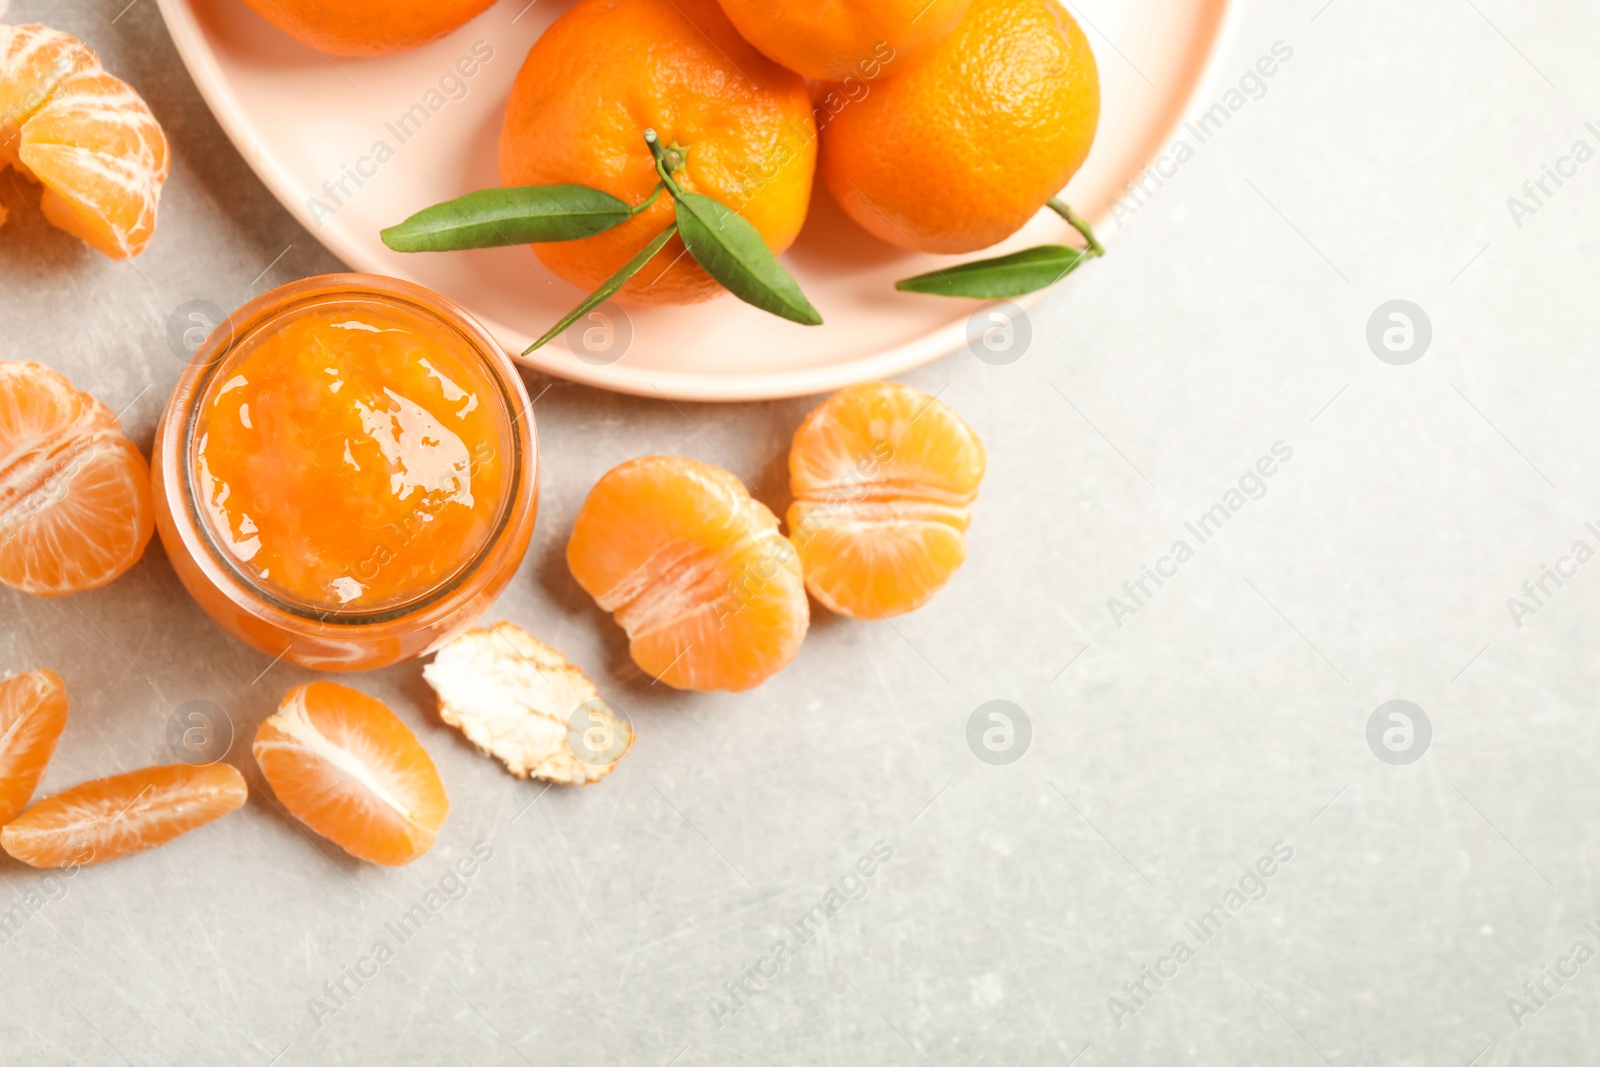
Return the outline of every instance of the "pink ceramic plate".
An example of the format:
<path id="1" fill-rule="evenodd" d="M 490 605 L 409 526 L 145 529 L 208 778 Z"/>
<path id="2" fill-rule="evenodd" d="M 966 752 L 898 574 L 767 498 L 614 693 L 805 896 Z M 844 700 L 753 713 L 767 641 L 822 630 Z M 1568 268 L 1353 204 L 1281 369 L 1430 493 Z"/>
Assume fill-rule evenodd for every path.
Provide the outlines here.
<path id="1" fill-rule="evenodd" d="M 354 269 L 407 279 L 435 289 L 466 306 L 514 354 L 582 299 L 582 292 L 553 277 L 525 247 L 415 256 L 390 252 L 377 234 L 422 207 L 497 183 L 497 144 L 507 92 L 532 43 L 570 2 L 505 0 L 454 34 L 417 51 L 382 59 L 331 59 L 287 39 L 238 0 L 158 0 L 185 63 L 224 129 L 271 190 L 308 229 Z M 695 400 L 746 400 L 810 394 L 902 372 L 963 345 L 973 302 L 897 293 L 892 282 L 954 259 L 924 257 L 889 247 L 860 232 L 820 190 L 804 232 L 784 261 L 827 322 L 818 328 L 794 325 L 727 298 L 689 307 L 632 309 L 591 325 L 591 339 L 612 361 L 581 358 L 561 338 L 520 361 L 552 374 L 627 393 Z M 1165 144 L 1208 82 L 1235 0 L 1067 0 L 1095 47 L 1103 85 L 1103 116 L 1091 157 L 1064 195 L 1103 231 L 1111 230 L 1110 202 Z M 1068 237 L 1068 227 L 1047 211 L 1021 233 L 989 254 Z"/>

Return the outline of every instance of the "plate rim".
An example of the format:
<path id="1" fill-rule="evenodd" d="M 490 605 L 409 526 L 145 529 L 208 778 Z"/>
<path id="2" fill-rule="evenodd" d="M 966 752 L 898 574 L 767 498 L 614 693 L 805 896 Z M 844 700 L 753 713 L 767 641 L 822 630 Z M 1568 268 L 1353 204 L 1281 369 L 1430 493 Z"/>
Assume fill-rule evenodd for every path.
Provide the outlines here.
<path id="1" fill-rule="evenodd" d="M 614 392 L 651 398 L 705 402 L 750 402 L 809 396 L 833 391 L 860 382 L 895 377 L 954 352 L 966 343 L 966 326 L 960 321 L 950 322 L 872 355 L 819 367 L 747 375 L 615 370 L 620 364 L 591 365 L 575 359 L 556 362 L 548 357 L 525 356 L 506 342 L 506 326 L 473 313 L 516 364 L 556 378 Z M 426 284 L 406 273 L 396 273 L 390 264 L 371 258 L 365 249 L 339 231 L 319 229 L 300 200 L 301 189 L 254 124 L 201 29 L 192 0 L 156 0 L 159 11 L 191 79 L 231 143 L 271 193 L 304 229 L 351 270 Z M 1210 9 L 1213 29 L 1206 53 L 1169 125 L 1148 139 L 1153 149 L 1124 174 L 1129 178 L 1144 172 L 1187 121 L 1194 119 L 1223 76 L 1223 65 L 1238 34 L 1243 0 L 1201 0 L 1202 10 Z M 1088 213 L 1104 241 L 1113 237 L 1123 228 L 1099 209 Z M 1035 306 L 1050 290 L 1041 290 L 1011 300 L 1023 310 Z"/>

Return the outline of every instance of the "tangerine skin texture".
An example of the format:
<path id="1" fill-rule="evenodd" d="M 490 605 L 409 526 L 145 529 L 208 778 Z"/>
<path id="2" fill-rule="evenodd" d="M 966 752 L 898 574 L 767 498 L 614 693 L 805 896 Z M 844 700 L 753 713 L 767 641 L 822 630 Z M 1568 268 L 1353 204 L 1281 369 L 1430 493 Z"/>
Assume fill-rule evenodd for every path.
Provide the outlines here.
<path id="1" fill-rule="evenodd" d="M 35 867 L 89 866 L 157 847 L 242 807 L 249 793 L 242 775 L 227 763 L 203 766 L 177 765 L 154 767 L 87 782 L 40 801 L 0 830 L 0 846 L 14 858 Z"/>
<path id="2" fill-rule="evenodd" d="M 771 62 L 740 37 L 714 0 L 582 0 L 549 28 L 532 49 L 512 88 L 500 144 L 500 173 L 505 186 L 577 184 L 599 189 L 637 206 L 659 182 L 644 134 L 654 128 L 662 145 L 687 149 L 686 164 L 673 175 L 685 192 L 706 194 L 735 209 L 756 228 L 775 255 L 790 247 L 805 220 L 816 163 L 816 129 L 807 85 L 798 75 Z M 612 230 L 576 241 L 533 245 L 540 259 L 559 276 L 586 291 L 597 288 L 674 220 L 673 200 L 664 193 L 652 207 Z M 705 301 L 725 291 L 687 253 L 676 236 L 612 298 L 631 304 L 679 304 Z"/>
<path id="3" fill-rule="evenodd" d="M 816 81 L 840 81 L 850 76 L 871 80 L 881 73 L 894 74 L 928 51 L 954 29 L 967 9 L 971 0 L 876 0 L 872 4 L 854 0 L 719 0 L 724 11 L 742 35 L 773 61 Z M 882 72 L 873 64 L 883 64 Z"/>
<path id="4" fill-rule="evenodd" d="M 888 243 L 926 253 L 965 253 L 988 247 L 1015 233 L 1064 187 L 1089 154 L 1101 109 L 1097 69 L 1087 38 L 1065 9 L 1052 0 L 975 0 L 959 27 L 919 61 L 871 87 L 866 97 L 843 108 L 823 129 L 820 167 L 825 184 L 847 214 L 861 226 Z M 846 94 L 844 86 L 825 86 L 823 90 Z"/>
<path id="5" fill-rule="evenodd" d="M 631 658 L 644 672 L 677 689 L 742 691 L 758 684 L 794 660 L 810 622 L 799 560 L 793 545 L 778 532 L 776 516 L 749 495 L 741 481 L 725 470 L 681 456 L 648 456 L 626 462 L 602 476 L 580 509 L 567 550 L 568 565 L 577 581 L 629 633 Z"/>
<path id="6" fill-rule="evenodd" d="M 829 610 L 855 619 L 874 619 L 902 614 L 923 605 L 947 582 L 966 557 L 965 531 L 986 465 L 985 451 L 975 433 L 946 405 L 905 385 L 890 383 L 864 383 L 842 390 L 811 413 L 796 433 L 789 460 L 793 498 L 787 517 L 791 538 L 798 547 L 808 590 Z"/>
<path id="7" fill-rule="evenodd" d="M 407 51 L 446 35 L 491 7 L 496 0 L 246 0 L 250 7 L 270 23 L 303 44 L 330 55 L 359 57 L 388 55 Z"/>
<path id="8" fill-rule="evenodd" d="M 8 824 L 23 811 L 44 773 L 67 721 L 68 703 L 64 685 L 60 677 L 50 670 L 33 670 L 0 681 L 0 827 Z"/>

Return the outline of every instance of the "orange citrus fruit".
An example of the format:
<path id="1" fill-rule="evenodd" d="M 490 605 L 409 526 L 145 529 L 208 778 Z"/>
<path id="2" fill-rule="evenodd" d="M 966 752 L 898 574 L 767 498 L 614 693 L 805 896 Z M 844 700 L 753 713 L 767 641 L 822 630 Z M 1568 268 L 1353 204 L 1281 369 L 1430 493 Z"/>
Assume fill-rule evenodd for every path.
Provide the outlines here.
<path id="1" fill-rule="evenodd" d="M 9 164 L 45 187 L 40 204 L 48 221 L 116 260 L 138 256 L 154 236 L 160 192 L 171 168 L 166 137 L 144 100 L 128 84 L 105 72 L 92 48 L 65 34 L 39 25 L 0 26 L 0 169 Z"/>
<path id="2" fill-rule="evenodd" d="M 643 671 L 678 689 L 740 691 L 753 687 L 789 663 L 797 653 L 809 623 L 809 611 L 795 547 L 779 533 L 776 516 L 750 496 L 738 478 L 719 468 L 684 457 L 650 456 L 625 462 L 602 477 L 583 503 L 567 548 L 567 560 L 575 579 L 628 633 L 632 658 Z"/>
<path id="3" fill-rule="evenodd" d="M 0 583 L 37 595 L 62 595 L 106 585 L 139 560 L 154 528 L 149 466 L 138 449 L 121 434 L 118 419 L 102 403 L 75 388 L 60 373 L 35 363 L 0 362 Z"/>
<path id="4" fill-rule="evenodd" d="M 0 846 L 13 857 L 34 867 L 88 866 L 162 845 L 241 807 L 247 799 L 247 785 L 237 770 L 226 764 L 195 766 L 183 764 L 150 768 L 84 783 L 37 803 L 0 830 Z"/>
<path id="5" fill-rule="evenodd" d="M 741 34 L 769 58 L 811 79 L 838 82 L 851 77 L 866 81 L 900 71 L 954 30 L 971 0 L 875 0 L 870 4 L 854 0 L 719 0 L 724 11 Z"/>
<path id="6" fill-rule="evenodd" d="M 411 862 L 429 849 L 447 816 L 450 804 L 433 763 L 414 735 L 386 705 L 351 688 L 328 682 L 315 682 L 292 689 L 257 730 L 252 752 L 278 799 L 291 815 L 358 858 L 391 867 Z"/>
<path id="7" fill-rule="evenodd" d="M 941 588 L 965 559 L 970 510 L 985 469 L 985 454 L 979 438 L 947 405 L 901 384 L 879 382 L 853 386 L 835 395 L 809 415 L 795 435 L 789 458 L 793 502 L 786 514 L 791 538 L 798 548 L 808 589 L 826 608 L 852 618 L 877 618 L 901 614 L 921 606 Z"/>
<path id="8" fill-rule="evenodd" d="M 887 242 L 926 253 L 960 253 L 986 248 L 1015 232 L 1064 187 L 1089 153 L 1101 109 L 1097 70 L 1088 41 L 1072 17 L 1054 0 L 975 0 L 955 30 L 920 59 L 879 83 L 828 120 L 822 132 L 821 173 L 830 192 L 856 223 Z"/>
<path id="9" fill-rule="evenodd" d="M 33 670 L 0 681 L 0 827 L 11 822 L 26 806 L 43 775 L 66 723 L 68 707 L 64 684 L 52 670 Z"/>
<path id="10" fill-rule="evenodd" d="M 413 49 L 448 34 L 491 7 L 495 0 L 247 0 L 250 6 L 267 21 L 296 40 L 325 54 L 343 56 L 372 56 L 393 54 Z"/>
<path id="11" fill-rule="evenodd" d="M 739 36 L 714 0 L 580 0 L 538 39 L 513 85 L 500 144 L 500 176 L 506 186 L 573 184 L 599 189 L 637 206 L 659 183 L 644 132 L 654 128 L 662 145 L 679 148 L 686 162 L 674 175 L 684 192 L 705 194 L 732 208 L 755 227 L 774 254 L 786 249 L 799 233 L 807 212 L 816 158 L 815 127 L 804 79 L 765 58 Z M 533 245 L 538 255 L 557 275 L 586 290 L 595 290 L 674 220 L 673 200 L 664 193 L 650 208 L 609 231 L 574 241 Z M 723 291 L 674 238 L 614 298 L 624 303 L 686 303 L 710 299 Z"/>

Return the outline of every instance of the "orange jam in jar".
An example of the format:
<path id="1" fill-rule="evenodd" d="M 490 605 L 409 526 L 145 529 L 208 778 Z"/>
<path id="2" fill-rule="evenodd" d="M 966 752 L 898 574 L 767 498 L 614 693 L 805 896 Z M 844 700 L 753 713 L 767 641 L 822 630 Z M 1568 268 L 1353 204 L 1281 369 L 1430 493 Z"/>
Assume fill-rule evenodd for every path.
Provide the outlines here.
<path id="1" fill-rule="evenodd" d="M 514 573 L 531 537 L 537 489 L 536 440 L 525 389 L 508 359 L 478 325 L 445 299 L 409 283 L 363 275 L 333 275 L 292 284 L 249 303 L 214 332 L 181 380 L 158 432 L 155 471 L 158 530 L 180 577 L 202 606 L 229 630 L 265 653 L 323 669 L 366 669 L 421 655 L 473 622 Z"/>

